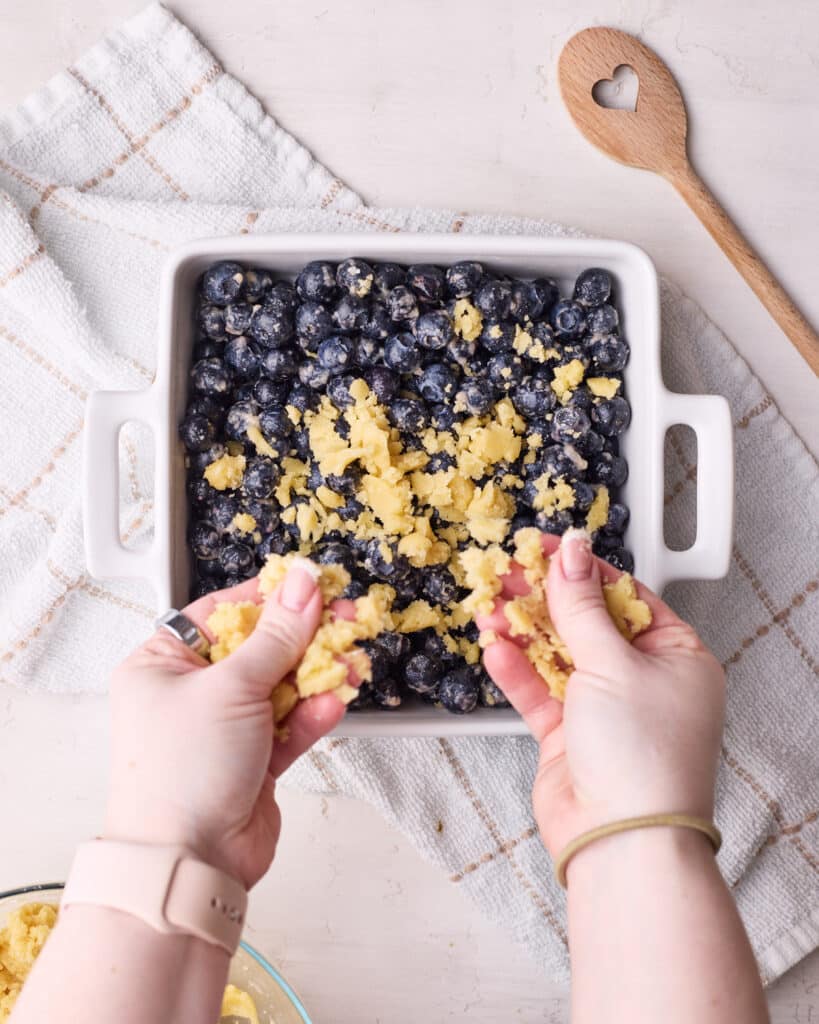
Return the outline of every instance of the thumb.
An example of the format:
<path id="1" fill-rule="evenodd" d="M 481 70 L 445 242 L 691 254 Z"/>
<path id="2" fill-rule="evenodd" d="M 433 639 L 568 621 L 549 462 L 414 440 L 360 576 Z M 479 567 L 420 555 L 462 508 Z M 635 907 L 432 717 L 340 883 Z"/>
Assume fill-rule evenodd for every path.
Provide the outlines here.
<path id="1" fill-rule="evenodd" d="M 323 609 L 323 599 L 317 584 L 318 569 L 305 558 L 292 564 L 283 581 L 266 599 L 257 625 L 246 641 L 223 662 L 233 678 L 239 680 L 254 691 L 260 690 L 266 698 L 274 686 L 296 667 L 302 658 L 319 625 Z"/>
<path id="2" fill-rule="evenodd" d="M 550 614 L 558 633 L 568 647 L 577 669 L 604 675 L 615 656 L 626 644 L 608 613 L 603 595 L 599 568 L 592 552 L 591 539 L 587 531 L 571 528 L 563 535 L 559 548 L 551 558 L 547 582 L 547 594 Z"/>

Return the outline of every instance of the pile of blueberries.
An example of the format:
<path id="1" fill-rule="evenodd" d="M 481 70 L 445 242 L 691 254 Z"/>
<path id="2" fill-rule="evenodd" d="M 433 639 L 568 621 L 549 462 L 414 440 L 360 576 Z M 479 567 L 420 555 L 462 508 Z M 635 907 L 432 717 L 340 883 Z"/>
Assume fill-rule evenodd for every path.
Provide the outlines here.
<path id="1" fill-rule="evenodd" d="M 313 411 L 324 394 L 341 410 L 351 404 L 350 385 L 361 377 L 385 406 L 407 449 L 421 447 L 420 434 L 430 426 L 445 431 L 467 416 L 485 414 L 506 395 L 527 424 L 527 434 L 540 433 L 544 442 L 534 463 L 508 462 L 496 466 L 497 480 L 510 472 L 524 479 L 507 543 L 516 529 L 534 525 L 553 534 L 584 523 L 598 483 L 607 485 L 612 497 L 607 524 L 595 534 L 594 551 L 620 569 L 632 571 L 634 561 L 622 541 L 630 512 L 615 497 L 628 472 L 617 443 L 631 416 L 621 388 L 612 399 L 595 398 L 583 383 L 562 406 L 550 385 L 556 367 L 578 358 L 589 376 L 620 377 L 629 357 L 629 345 L 621 335 L 608 272 L 593 267 L 577 277 L 571 298 L 562 298 L 552 279 L 513 280 L 468 260 L 445 268 L 429 265 L 370 264 L 353 257 L 336 265 L 322 260 L 307 264 L 293 282 L 275 279 L 269 271 L 224 260 L 209 267 L 199 285 L 190 397 L 179 431 L 187 453 L 190 514 L 188 540 L 195 566 L 193 597 L 234 585 L 256 574 L 269 553 L 283 554 L 299 547 L 298 526 L 283 523 L 274 493 L 281 471 L 276 460 L 258 456 L 246 436 L 249 423 L 256 422 L 267 441 L 282 455 L 291 454 L 310 465 L 309 489 L 325 485 L 344 497 L 341 518 L 354 521 L 363 509 L 356 496 L 361 471 L 354 464 L 342 475 L 323 478 L 311 453 L 307 429 L 293 424 L 284 406 Z M 365 685 L 355 705 L 396 708 L 410 692 L 458 714 L 507 703 L 483 670 L 450 653 L 433 629 L 409 635 L 385 633 L 366 645 L 373 664 L 373 682 Z M 396 589 L 398 608 L 419 597 L 445 606 L 464 597 L 447 568 L 415 569 L 398 553 L 387 563 L 377 541 L 362 541 L 342 533 L 322 538 L 311 556 L 320 563 L 342 563 L 353 576 L 346 597 L 360 597 L 373 582 L 387 582 Z M 215 491 L 202 476 L 205 467 L 226 452 L 228 442 L 248 458 L 243 483 L 237 490 Z M 535 481 L 545 472 L 568 481 L 575 491 L 575 507 L 549 515 L 534 510 Z M 465 298 L 481 312 L 483 327 L 478 339 L 468 342 L 453 331 L 454 305 Z M 521 356 L 513 347 L 517 324 L 551 353 L 543 362 Z M 252 514 L 261 539 L 258 543 L 230 528 L 239 512 Z M 455 460 L 441 452 L 425 468 L 431 472 L 449 468 Z M 473 623 L 463 631 L 470 640 L 478 637 Z"/>

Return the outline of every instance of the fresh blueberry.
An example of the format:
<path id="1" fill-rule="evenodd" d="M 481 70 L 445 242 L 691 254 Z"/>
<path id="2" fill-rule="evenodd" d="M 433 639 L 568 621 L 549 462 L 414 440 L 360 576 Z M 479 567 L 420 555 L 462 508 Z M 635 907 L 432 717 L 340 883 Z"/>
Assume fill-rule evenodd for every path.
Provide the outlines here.
<path id="1" fill-rule="evenodd" d="M 581 336 L 586 326 L 586 316 L 584 307 L 580 303 L 570 300 L 563 300 L 558 302 L 552 307 L 550 315 L 550 322 L 558 339 L 562 341 L 571 340 Z"/>
<path id="2" fill-rule="evenodd" d="M 317 344 L 329 336 L 333 330 L 333 323 L 331 315 L 324 306 L 316 302 L 309 301 L 301 304 L 297 309 L 295 315 L 295 328 L 297 336 L 301 339 L 306 339 L 310 342 Z"/>
<path id="3" fill-rule="evenodd" d="M 321 545 L 316 549 L 315 558 L 319 564 L 327 564 L 340 565 L 352 575 L 356 569 L 356 557 L 348 545 L 341 543 L 327 543 Z"/>
<path id="4" fill-rule="evenodd" d="M 226 343 L 224 353 L 224 362 L 236 379 L 248 379 L 253 377 L 257 374 L 260 363 L 259 349 L 244 336 L 233 337 Z"/>
<path id="5" fill-rule="evenodd" d="M 258 412 L 258 406 L 252 400 L 235 402 L 228 410 L 225 425 L 225 433 L 228 438 L 242 441 L 246 439 L 248 428 L 255 423 Z"/>
<path id="6" fill-rule="evenodd" d="M 298 375 L 300 383 L 316 391 L 322 391 L 325 389 L 330 376 L 329 372 L 316 359 L 309 359 L 299 365 L 298 371 Z"/>
<path id="7" fill-rule="evenodd" d="M 479 416 L 488 413 L 496 401 L 496 392 L 494 387 L 488 380 L 479 378 L 468 378 L 464 382 L 462 387 L 457 396 L 463 403 L 470 414 Z"/>
<path id="8" fill-rule="evenodd" d="M 593 457 L 590 461 L 588 475 L 590 479 L 611 488 L 620 487 L 628 477 L 628 467 L 626 462 L 622 457 L 603 451 Z"/>
<path id="9" fill-rule="evenodd" d="M 242 510 L 252 516 L 256 522 L 255 529 L 265 536 L 274 531 L 279 525 L 279 515 L 277 505 L 271 500 L 252 497 L 247 497 L 244 502 Z"/>
<path id="10" fill-rule="evenodd" d="M 430 422 L 428 410 L 422 402 L 414 399 L 395 399 L 388 408 L 388 412 L 391 422 L 405 434 L 416 435 L 428 427 Z"/>
<path id="11" fill-rule="evenodd" d="M 212 445 L 216 436 L 216 427 L 212 420 L 203 415 L 195 414 L 182 419 L 179 429 L 179 435 L 186 449 L 191 452 L 202 452 L 208 450 Z"/>
<path id="12" fill-rule="evenodd" d="M 421 366 L 421 355 L 414 336 L 407 332 L 391 335 L 384 344 L 384 363 L 390 368 L 402 373 L 408 374 L 413 372 Z"/>
<path id="13" fill-rule="evenodd" d="M 332 318 L 336 330 L 346 333 L 350 333 L 360 331 L 361 327 L 367 322 L 369 314 L 368 306 L 365 300 L 349 295 L 343 295 L 333 309 Z"/>
<path id="14" fill-rule="evenodd" d="M 406 657 L 411 648 L 411 642 L 409 637 L 405 634 L 392 631 L 384 631 L 376 637 L 375 642 L 386 654 L 389 660 L 394 663 Z"/>
<path id="15" fill-rule="evenodd" d="M 244 473 L 242 484 L 242 489 L 247 496 L 252 498 L 265 499 L 270 497 L 280 478 L 280 470 L 278 464 L 269 459 L 254 458 L 249 460 Z"/>
<path id="16" fill-rule="evenodd" d="M 286 383 L 297 373 L 297 363 L 293 351 L 289 349 L 266 349 L 261 358 L 261 372 L 278 383 Z"/>
<path id="17" fill-rule="evenodd" d="M 511 353 L 500 353 L 492 357 L 487 364 L 487 376 L 491 383 L 501 390 L 507 391 L 523 383 L 524 372 L 523 361 L 518 355 Z"/>
<path id="18" fill-rule="evenodd" d="M 263 564 L 267 557 L 272 554 L 283 555 L 292 550 L 292 541 L 289 535 L 284 531 L 280 529 L 276 529 L 262 538 L 262 541 L 257 545 L 256 550 L 257 563 Z"/>
<path id="19" fill-rule="evenodd" d="M 425 366 L 418 383 L 418 390 L 425 401 L 432 403 L 443 403 L 448 401 L 456 392 L 459 385 L 460 375 L 449 365 L 442 363 L 433 363 Z"/>
<path id="20" fill-rule="evenodd" d="M 455 467 L 456 463 L 455 457 L 446 452 L 438 452 L 430 456 L 429 460 L 425 467 L 425 472 L 430 473 L 435 473 L 448 470 Z"/>
<path id="21" fill-rule="evenodd" d="M 586 387 L 581 385 L 574 389 L 569 397 L 567 404 L 570 406 L 574 406 L 582 409 L 589 414 L 594 404 L 593 397 L 590 391 Z"/>
<path id="22" fill-rule="evenodd" d="M 192 415 L 197 414 L 206 416 L 214 422 L 217 428 L 221 428 L 225 415 L 225 409 L 220 399 L 210 395 L 199 395 L 192 398 L 188 404 L 186 410 L 186 415 Z"/>
<path id="23" fill-rule="evenodd" d="M 209 594 L 221 588 L 221 583 L 219 579 L 211 577 L 212 578 L 203 578 L 198 580 L 192 585 L 190 593 L 191 600 L 196 600 Z"/>
<path id="24" fill-rule="evenodd" d="M 342 598 L 349 600 L 354 600 L 365 595 L 368 589 L 365 583 L 360 580 L 352 578 L 347 585 L 341 595 Z"/>
<path id="25" fill-rule="evenodd" d="M 606 526 L 607 530 L 622 534 L 627 528 L 630 516 L 629 510 L 627 506 L 619 502 L 612 502 L 609 506 L 609 511 Z"/>
<path id="26" fill-rule="evenodd" d="M 486 318 L 496 321 L 503 321 L 509 316 L 511 305 L 511 287 L 508 282 L 489 277 L 485 277 L 474 293 L 474 304 Z"/>
<path id="27" fill-rule="evenodd" d="M 418 304 L 414 293 L 405 285 L 397 285 L 386 296 L 387 307 L 391 320 L 397 322 L 405 322 L 415 320 L 419 314 Z"/>
<path id="28" fill-rule="evenodd" d="M 438 689 L 438 698 L 445 709 L 456 714 L 464 714 L 472 712 L 476 707 L 478 699 L 478 682 L 475 674 L 471 668 L 465 667 L 446 673 L 441 680 Z"/>
<path id="29" fill-rule="evenodd" d="M 352 257 L 339 264 L 336 273 L 336 282 L 341 291 L 358 298 L 364 298 L 369 295 L 374 281 L 374 269 L 362 259 Z"/>
<path id="30" fill-rule="evenodd" d="M 390 552 L 391 558 L 386 558 L 382 546 L 386 547 L 385 542 L 376 539 L 368 542 L 364 559 L 364 568 L 371 575 L 382 581 L 390 583 L 408 574 L 411 567 L 405 558 L 393 551 Z"/>
<path id="31" fill-rule="evenodd" d="M 254 386 L 252 382 L 247 381 L 243 383 L 235 384 L 232 395 L 234 401 L 253 401 L 253 390 Z"/>
<path id="32" fill-rule="evenodd" d="M 630 573 L 634 572 L 634 558 L 630 551 L 623 547 L 617 547 L 603 556 L 610 564 L 620 571 Z"/>
<path id="33" fill-rule="evenodd" d="M 240 303 L 234 303 L 226 307 L 224 311 L 224 323 L 225 331 L 229 334 L 238 336 L 246 334 L 249 329 L 253 313 L 253 306 L 245 301 Z"/>
<path id="34" fill-rule="evenodd" d="M 202 293 L 207 301 L 220 306 L 224 306 L 239 299 L 243 295 L 245 277 L 243 269 L 237 262 L 223 261 L 210 266 L 204 273 L 201 287 Z"/>
<path id="35" fill-rule="evenodd" d="M 386 404 L 395 396 L 399 388 L 400 380 L 398 373 L 386 366 L 376 366 L 368 370 L 365 375 L 365 379 L 370 389 L 380 403 Z"/>
<path id="36" fill-rule="evenodd" d="M 509 396 L 517 412 L 522 416 L 528 419 L 542 419 L 555 405 L 555 395 L 548 382 L 543 378 L 536 376 L 529 376 L 511 390 Z"/>
<path id="37" fill-rule="evenodd" d="M 575 498 L 574 510 L 585 513 L 591 506 L 596 495 L 595 489 L 592 485 L 585 481 L 577 480 L 572 485 L 574 490 Z"/>
<path id="38" fill-rule="evenodd" d="M 364 505 L 353 497 L 349 497 L 343 506 L 337 509 L 336 511 L 341 519 L 346 522 L 353 522 L 358 519 L 361 514 L 364 510 Z"/>
<path id="39" fill-rule="evenodd" d="M 431 413 L 432 425 L 439 431 L 450 431 L 459 418 L 450 404 L 439 404 L 433 406 L 430 411 Z"/>
<path id="40" fill-rule="evenodd" d="M 392 322 L 387 308 L 382 303 L 373 303 L 366 317 L 360 328 L 361 335 L 367 339 L 377 341 L 384 341 L 392 331 Z"/>
<path id="41" fill-rule="evenodd" d="M 422 585 L 423 596 L 431 603 L 446 606 L 455 601 L 458 595 L 458 586 L 450 571 L 445 568 L 435 568 L 426 570 Z"/>
<path id="42" fill-rule="evenodd" d="M 333 264 L 323 261 L 313 261 L 305 266 L 296 278 L 296 288 L 302 300 L 323 303 L 330 303 L 337 293 L 335 270 Z"/>
<path id="43" fill-rule="evenodd" d="M 206 559 L 198 559 L 196 563 L 196 569 L 198 574 L 205 579 L 214 581 L 217 586 L 213 589 L 218 589 L 223 585 L 221 581 L 224 579 L 224 571 L 218 558 L 208 558 Z"/>
<path id="44" fill-rule="evenodd" d="M 195 556 L 202 559 L 212 559 L 218 557 L 220 546 L 220 535 L 215 526 L 206 520 L 200 520 L 191 524 L 188 533 L 188 543 Z"/>
<path id="45" fill-rule="evenodd" d="M 286 306 L 272 291 L 266 297 L 264 303 L 254 309 L 250 327 L 250 333 L 255 340 L 265 347 L 270 348 L 280 348 L 287 344 L 294 335 L 294 320 L 293 311 Z"/>
<path id="46" fill-rule="evenodd" d="M 208 504 L 216 492 L 213 489 L 204 478 L 197 474 L 189 479 L 186 486 L 186 492 L 190 501 L 193 506 L 202 506 Z"/>
<path id="47" fill-rule="evenodd" d="M 446 282 L 448 295 L 453 298 L 464 298 L 472 295 L 483 277 L 483 268 L 480 263 L 473 261 L 461 261 L 449 267 L 446 272 Z"/>
<path id="48" fill-rule="evenodd" d="M 399 285 L 403 285 L 405 281 L 405 269 L 396 263 L 381 263 L 374 266 L 374 288 L 384 297 L 394 288 Z"/>
<path id="49" fill-rule="evenodd" d="M 489 352 L 495 354 L 507 352 L 512 349 L 515 336 L 515 326 L 509 322 L 499 322 L 485 319 L 479 339 L 481 345 Z"/>
<path id="50" fill-rule="evenodd" d="M 290 439 L 291 447 L 291 451 L 301 459 L 306 461 L 311 455 L 311 451 L 309 434 L 309 430 L 305 427 L 294 429 Z"/>
<path id="51" fill-rule="evenodd" d="M 245 273 L 245 296 L 248 301 L 252 303 L 259 302 L 265 293 L 269 291 L 273 285 L 273 278 L 270 272 L 261 268 L 250 268 Z"/>
<path id="52" fill-rule="evenodd" d="M 615 333 L 619 325 L 619 316 L 616 308 L 607 304 L 588 310 L 586 324 L 588 332 L 592 335 L 605 335 Z"/>
<path id="53" fill-rule="evenodd" d="M 541 289 L 536 282 L 517 280 L 511 284 L 511 294 L 510 315 L 516 322 L 521 323 L 527 320 L 534 321 L 543 314 L 544 304 L 544 297 Z"/>
<path id="54" fill-rule="evenodd" d="M 355 403 L 350 391 L 351 387 L 356 378 L 350 374 L 332 376 L 328 382 L 326 392 L 327 396 L 336 408 L 340 410 L 351 406 Z M 341 432 L 338 429 L 342 424 L 337 424 L 337 432 Z"/>
<path id="55" fill-rule="evenodd" d="M 554 411 L 551 426 L 551 438 L 558 443 L 576 445 L 578 441 L 588 433 L 591 428 L 591 424 L 588 414 L 582 409 L 575 406 L 565 406 Z"/>
<path id="56" fill-rule="evenodd" d="M 606 303 L 610 297 L 612 284 L 610 276 L 607 271 L 599 268 L 590 268 L 582 272 L 576 280 L 574 288 L 574 299 L 588 307 L 599 307 Z"/>
<path id="57" fill-rule="evenodd" d="M 413 646 L 415 650 L 426 654 L 442 666 L 450 667 L 455 661 L 455 657 L 448 649 L 441 636 L 432 629 L 426 629 L 413 635 Z"/>
<path id="58" fill-rule="evenodd" d="M 189 452 L 186 456 L 186 466 L 196 474 L 201 475 L 206 467 L 215 460 L 220 458 L 225 454 L 226 450 L 224 445 L 218 442 L 213 444 L 208 448 L 200 452 Z"/>
<path id="59" fill-rule="evenodd" d="M 354 361 L 356 345 L 353 339 L 342 335 L 332 335 L 319 345 L 317 356 L 318 363 L 331 374 L 339 374 L 344 372 Z"/>
<path id="60" fill-rule="evenodd" d="M 302 384 L 294 384 L 288 395 L 287 400 L 284 404 L 293 406 L 303 414 L 309 410 L 315 410 L 318 405 L 318 399 L 315 392 L 310 388 Z"/>
<path id="61" fill-rule="evenodd" d="M 533 340 L 541 342 L 545 350 L 555 348 L 555 334 L 554 330 L 549 322 L 545 320 L 539 320 L 527 328 L 527 330 Z M 551 358 L 545 361 L 547 366 L 551 362 Z"/>
<path id="62" fill-rule="evenodd" d="M 532 283 L 537 290 L 538 295 L 540 295 L 543 306 L 544 313 L 548 313 L 549 311 L 560 298 L 560 290 L 555 282 L 550 278 L 536 278 Z"/>
<path id="63" fill-rule="evenodd" d="M 282 442 L 293 433 L 294 426 L 287 412 L 281 408 L 272 407 L 263 409 L 260 413 L 258 420 L 260 429 L 265 438 L 273 445 Z"/>
<path id="64" fill-rule="evenodd" d="M 552 478 L 562 477 L 567 478 L 575 476 L 578 468 L 575 462 L 560 444 L 556 444 L 545 447 L 538 452 L 539 457 L 536 462 L 531 465 L 532 475 L 540 475 L 547 472 Z"/>
<path id="65" fill-rule="evenodd" d="M 631 414 L 629 403 L 622 397 L 616 396 L 607 400 L 603 400 L 591 409 L 591 420 L 598 432 L 606 436 L 620 436 L 629 425 Z"/>
<path id="66" fill-rule="evenodd" d="M 475 340 L 469 341 L 461 337 L 456 336 L 450 343 L 447 355 L 464 370 L 469 370 L 473 372 L 477 361 L 477 344 Z"/>
<path id="67" fill-rule="evenodd" d="M 197 341 L 194 347 L 192 355 L 192 362 L 197 362 L 201 360 L 216 357 L 221 357 L 224 350 L 224 342 L 227 338 L 223 338 L 218 341 L 208 338 L 204 338 Z"/>
<path id="68" fill-rule="evenodd" d="M 223 545 L 219 554 L 219 559 L 223 569 L 227 575 L 233 574 L 242 576 L 254 567 L 254 553 L 248 545 L 237 541 L 232 541 Z"/>
<path id="69" fill-rule="evenodd" d="M 224 341 L 226 334 L 226 310 L 219 306 L 211 304 L 205 304 L 200 307 L 198 319 L 202 332 L 207 338 Z"/>
<path id="70" fill-rule="evenodd" d="M 440 666 L 430 657 L 422 652 L 409 657 L 403 666 L 403 677 L 408 688 L 419 694 L 431 693 L 436 689 L 440 675 Z"/>
<path id="71" fill-rule="evenodd" d="M 208 359 L 201 360 L 193 365 L 190 375 L 193 391 L 201 395 L 222 396 L 227 394 L 230 388 L 231 380 L 229 372 L 222 361 L 216 357 Z"/>
<path id="72" fill-rule="evenodd" d="M 452 323 L 446 312 L 441 309 L 421 314 L 415 324 L 415 334 L 419 344 L 425 349 L 436 350 L 445 348 L 453 336 Z"/>
<path id="73" fill-rule="evenodd" d="M 238 497 L 234 492 L 222 491 L 214 494 L 207 510 L 206 518 L 219 530 L 223 532 L 228 530 L 234 518 L 241 510 L 241 505 Z"/>
<path id="74" fill-rule="evenodd" d="M 443 270 L 428 264 L 415 264 L 408 267 L 406 275 L 406 284 L 415 294 L 422 303 L 429 304 L 439 303 L 443 299 L 445 278 Z"/>
<path id="75" fill-rule="evenodd" d="M 363 369 L 374 366 L 380 361 L 383 350 L 383 346 L 379 341 L 367 337 L 362 334 L 358 338 L 355 344 L 354 361 L 355 365 Z"/>
<path id="76" fill-rule="evenodd" d="M 374 705 L 380 709 L 385 710 L 393 710 L 401 706 L 402 699 L 399 682 L 393 678 L 388 678 L 375 685 L 371 683 L 371 698 Z"/>
<path id="77" fill-rule="evenodd" d="M 350 464 L 342 474 L 327 474 L 326 479 L 327 486 L 337 493 L 349 497 L 353 497 L 356 493 L 360 486 L 361 470 L 355 465 Z"/>
<path id="78" fill-rule="evenodd" d="M 482 707 L 508 707 L 509 703 L 504 694 L 497 685 L 491 678 L 485 670 L 481 669 L 478 673 L 479 697 L 479 702 Z"/>
<path id="79" fill-rule="evenodd" d="M 311 464 L 307 479 L 307 487 L 312 491 L 314 491 L 324 484 L 324 478 L 317 463 Z"/>
<path id="80" fill-rule="evenodd" d="M 571 511 L 567 509 L 557 510 L 550 514 L 542 511 L 536 513 L 535 518 L 535 524 L 538 529 L 544 532 L 556 535 L 561 535 L 568 529 L 573 526 L 573 517 Z"/>
<path id="81" fill-rule="evenodd" d="M 621 371 L 627 364 L 630 352 L 629 346 L 625 339 L 614 335 L 605 335 L 592 341 L 588 349 L 592 362 L 596 369 L 608 373 Z"/>

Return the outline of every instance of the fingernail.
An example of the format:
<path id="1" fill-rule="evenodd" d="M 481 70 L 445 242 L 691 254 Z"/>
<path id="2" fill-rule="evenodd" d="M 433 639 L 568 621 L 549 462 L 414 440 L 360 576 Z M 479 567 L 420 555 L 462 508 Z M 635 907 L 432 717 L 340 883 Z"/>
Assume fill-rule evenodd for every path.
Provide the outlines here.
<path id="1" fill-rule="evenodd" d="M 316 578 L 302 566 L 292 565 L 283 581 L 280 597 L 280 604 L 289 610 L 296 612 L 302 611 L 309 602 L 316 590 Z"/>
<path id="2" fill-rule="evenodd" d="M 560 552 L 561 565 L 564 577 L 570 581 L 579 581 L 591 577 L 592 559 L 591 538 L 585 530 L 575 528 L 571 528 L 561 537 Z"/>

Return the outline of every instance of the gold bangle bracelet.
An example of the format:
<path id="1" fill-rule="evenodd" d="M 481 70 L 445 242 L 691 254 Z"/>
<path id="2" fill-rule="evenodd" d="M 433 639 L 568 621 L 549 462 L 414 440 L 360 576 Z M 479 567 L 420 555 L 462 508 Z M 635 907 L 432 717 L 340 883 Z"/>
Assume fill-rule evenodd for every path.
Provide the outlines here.
<path id="1" fill-rule="evenodd" d="M 620 832 L 663 826 L 682 827 L 696 830 L 707 836 L 713 846 L 716 855 L 722 845 L 722 837 L 718 828 L 711 822 L 706 819 L 688 815 L 671 813 L 645 816 L 612 822 L 583 833 L 567 844 L 557 859 L 554 867 L 556 878 L 563 888 L 567 888 L 566 870 L 569 862 L 576 853 L 595 841 Z"/>

